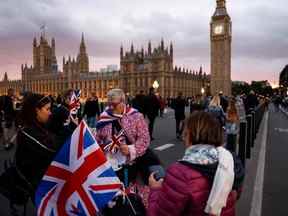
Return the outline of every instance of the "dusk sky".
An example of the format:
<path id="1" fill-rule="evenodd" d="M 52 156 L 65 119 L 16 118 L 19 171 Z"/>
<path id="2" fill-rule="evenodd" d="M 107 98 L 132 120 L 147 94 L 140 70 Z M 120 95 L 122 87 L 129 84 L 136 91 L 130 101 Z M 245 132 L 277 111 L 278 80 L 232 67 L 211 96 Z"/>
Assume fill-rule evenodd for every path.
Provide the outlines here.
<path id="1" fill-rule="evenodd" d="M 167 47 L 172 40 L 174 47 L 174 53 L 175 65 L 192 69 L 199 69 L 201 64 L 205 71 L 210 73 L 210 53 L 209 24 L 216 5 L 216 0 L 147 0 L 143 1 L 135 0 L 0 0 L 0 75 L 1 80 L 6 70 L 10 79 L 20 78 L 22 63 L 32 64 L 32 41 L 34 36 L 40 37 L 40 26 L 46 23 L 47 29 L 47 38 L 56 37 L 56 54 L 60 70 L 62 70 L 62 56 L 77 56 L 82 31 L 84 32 L 86 44 L 90 62 L 90 71 L 95 71 L 109 64 L 119 64 L 119 50 L 122 42 L 125 51 L 129 49 L 132 42 L 135 48 L 141 49 L 143 45 L 146 51 L 149 39 L 153 46 L 157 46 L 163 36 Z M 246 81 L 267 79 L 271 82 L 278 81 L 278 74 L 288 62 L 288 30 L 287 25 L 288 15 L 287 0 L 226 0 L 228 12 L 232 19 L 233 26 L 232 57 L 232 79 Z"/>

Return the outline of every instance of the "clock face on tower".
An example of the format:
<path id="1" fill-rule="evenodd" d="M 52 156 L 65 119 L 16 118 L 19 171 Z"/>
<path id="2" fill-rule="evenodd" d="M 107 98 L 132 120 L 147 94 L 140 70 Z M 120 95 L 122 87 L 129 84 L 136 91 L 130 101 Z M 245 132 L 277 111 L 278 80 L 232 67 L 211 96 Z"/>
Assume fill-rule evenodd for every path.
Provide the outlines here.
<path id="1" fill-rule="evenodd" d="M 213 29 L 213 31 L 215 35 L 219 35 L 224 33 L 224 25 L 222 24 L 216 24 Z"/>

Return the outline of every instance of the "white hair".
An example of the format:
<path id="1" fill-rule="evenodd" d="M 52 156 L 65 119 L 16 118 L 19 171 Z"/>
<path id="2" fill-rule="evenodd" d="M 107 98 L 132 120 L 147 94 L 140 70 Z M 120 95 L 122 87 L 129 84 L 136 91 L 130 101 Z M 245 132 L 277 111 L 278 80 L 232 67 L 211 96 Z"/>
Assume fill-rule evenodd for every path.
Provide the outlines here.
<path id="1" fill-rule="evenodd" d="M 107 94 L 108 103 L 109 102 L 116 101 L 114 100 L 121 102 L 125 102 L 125 94 L 123 90 L 121 89 L 114 89 L 110 90 Z"/>

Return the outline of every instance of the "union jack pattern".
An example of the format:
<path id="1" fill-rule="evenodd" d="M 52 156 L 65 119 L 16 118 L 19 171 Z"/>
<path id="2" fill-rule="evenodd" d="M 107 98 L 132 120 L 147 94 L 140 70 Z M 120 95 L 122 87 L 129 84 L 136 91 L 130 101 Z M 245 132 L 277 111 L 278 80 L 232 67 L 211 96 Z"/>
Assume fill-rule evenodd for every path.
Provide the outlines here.
<path id="1" fill-rule="evenodd" d="M 86 121 L 82 121 L 57 154 L 45 174 L 36 192 L 35 201 L 38 216 L 59 216 L 74 215 L 72 216 L 96 215 L 116 194 L 121 192 L 122 185 L 105 156 L 103 152 L 97 143 L 85 122 Z"/>

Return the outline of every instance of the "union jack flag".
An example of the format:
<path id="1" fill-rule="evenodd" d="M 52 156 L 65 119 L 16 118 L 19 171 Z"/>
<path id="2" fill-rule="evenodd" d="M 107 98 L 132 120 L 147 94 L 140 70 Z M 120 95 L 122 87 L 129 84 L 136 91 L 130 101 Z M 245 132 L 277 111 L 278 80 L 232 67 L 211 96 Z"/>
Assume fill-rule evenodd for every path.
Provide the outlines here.
<path id="1" fill-rule="evenodd" d="M 116 135 L 112 135 L 112 139 L 110 143 L 102 145 L 101 147 L 103 148 L 104 152 L 108 151 L 112 153 L 116 153 L 119 149 L 120 145 L 124 142 L 122 141 L 125 140 L 124 134 L 124 130 L 123 129 Z"/>
<path id="2" fill-rule="evenodd" d="M 77 114 L 77 113 L 79 109 L 81 104 L 80 103 L 81 90 L 75 90 L 77 91 L 73 91 L 70 101 L 69 107 L 71 115 L 72 114 Z"/>
<path id="3" fill-rule="evenodd" d="M 86 121 L 82 121 L 68 140 L 64 144 L 48 168 L 36 192 L 35 201 L 38 216 L 72 216 L 96 215 L 117 193 L 121 191 L 122 185 L 92 134 L 85 122 Z"/>

